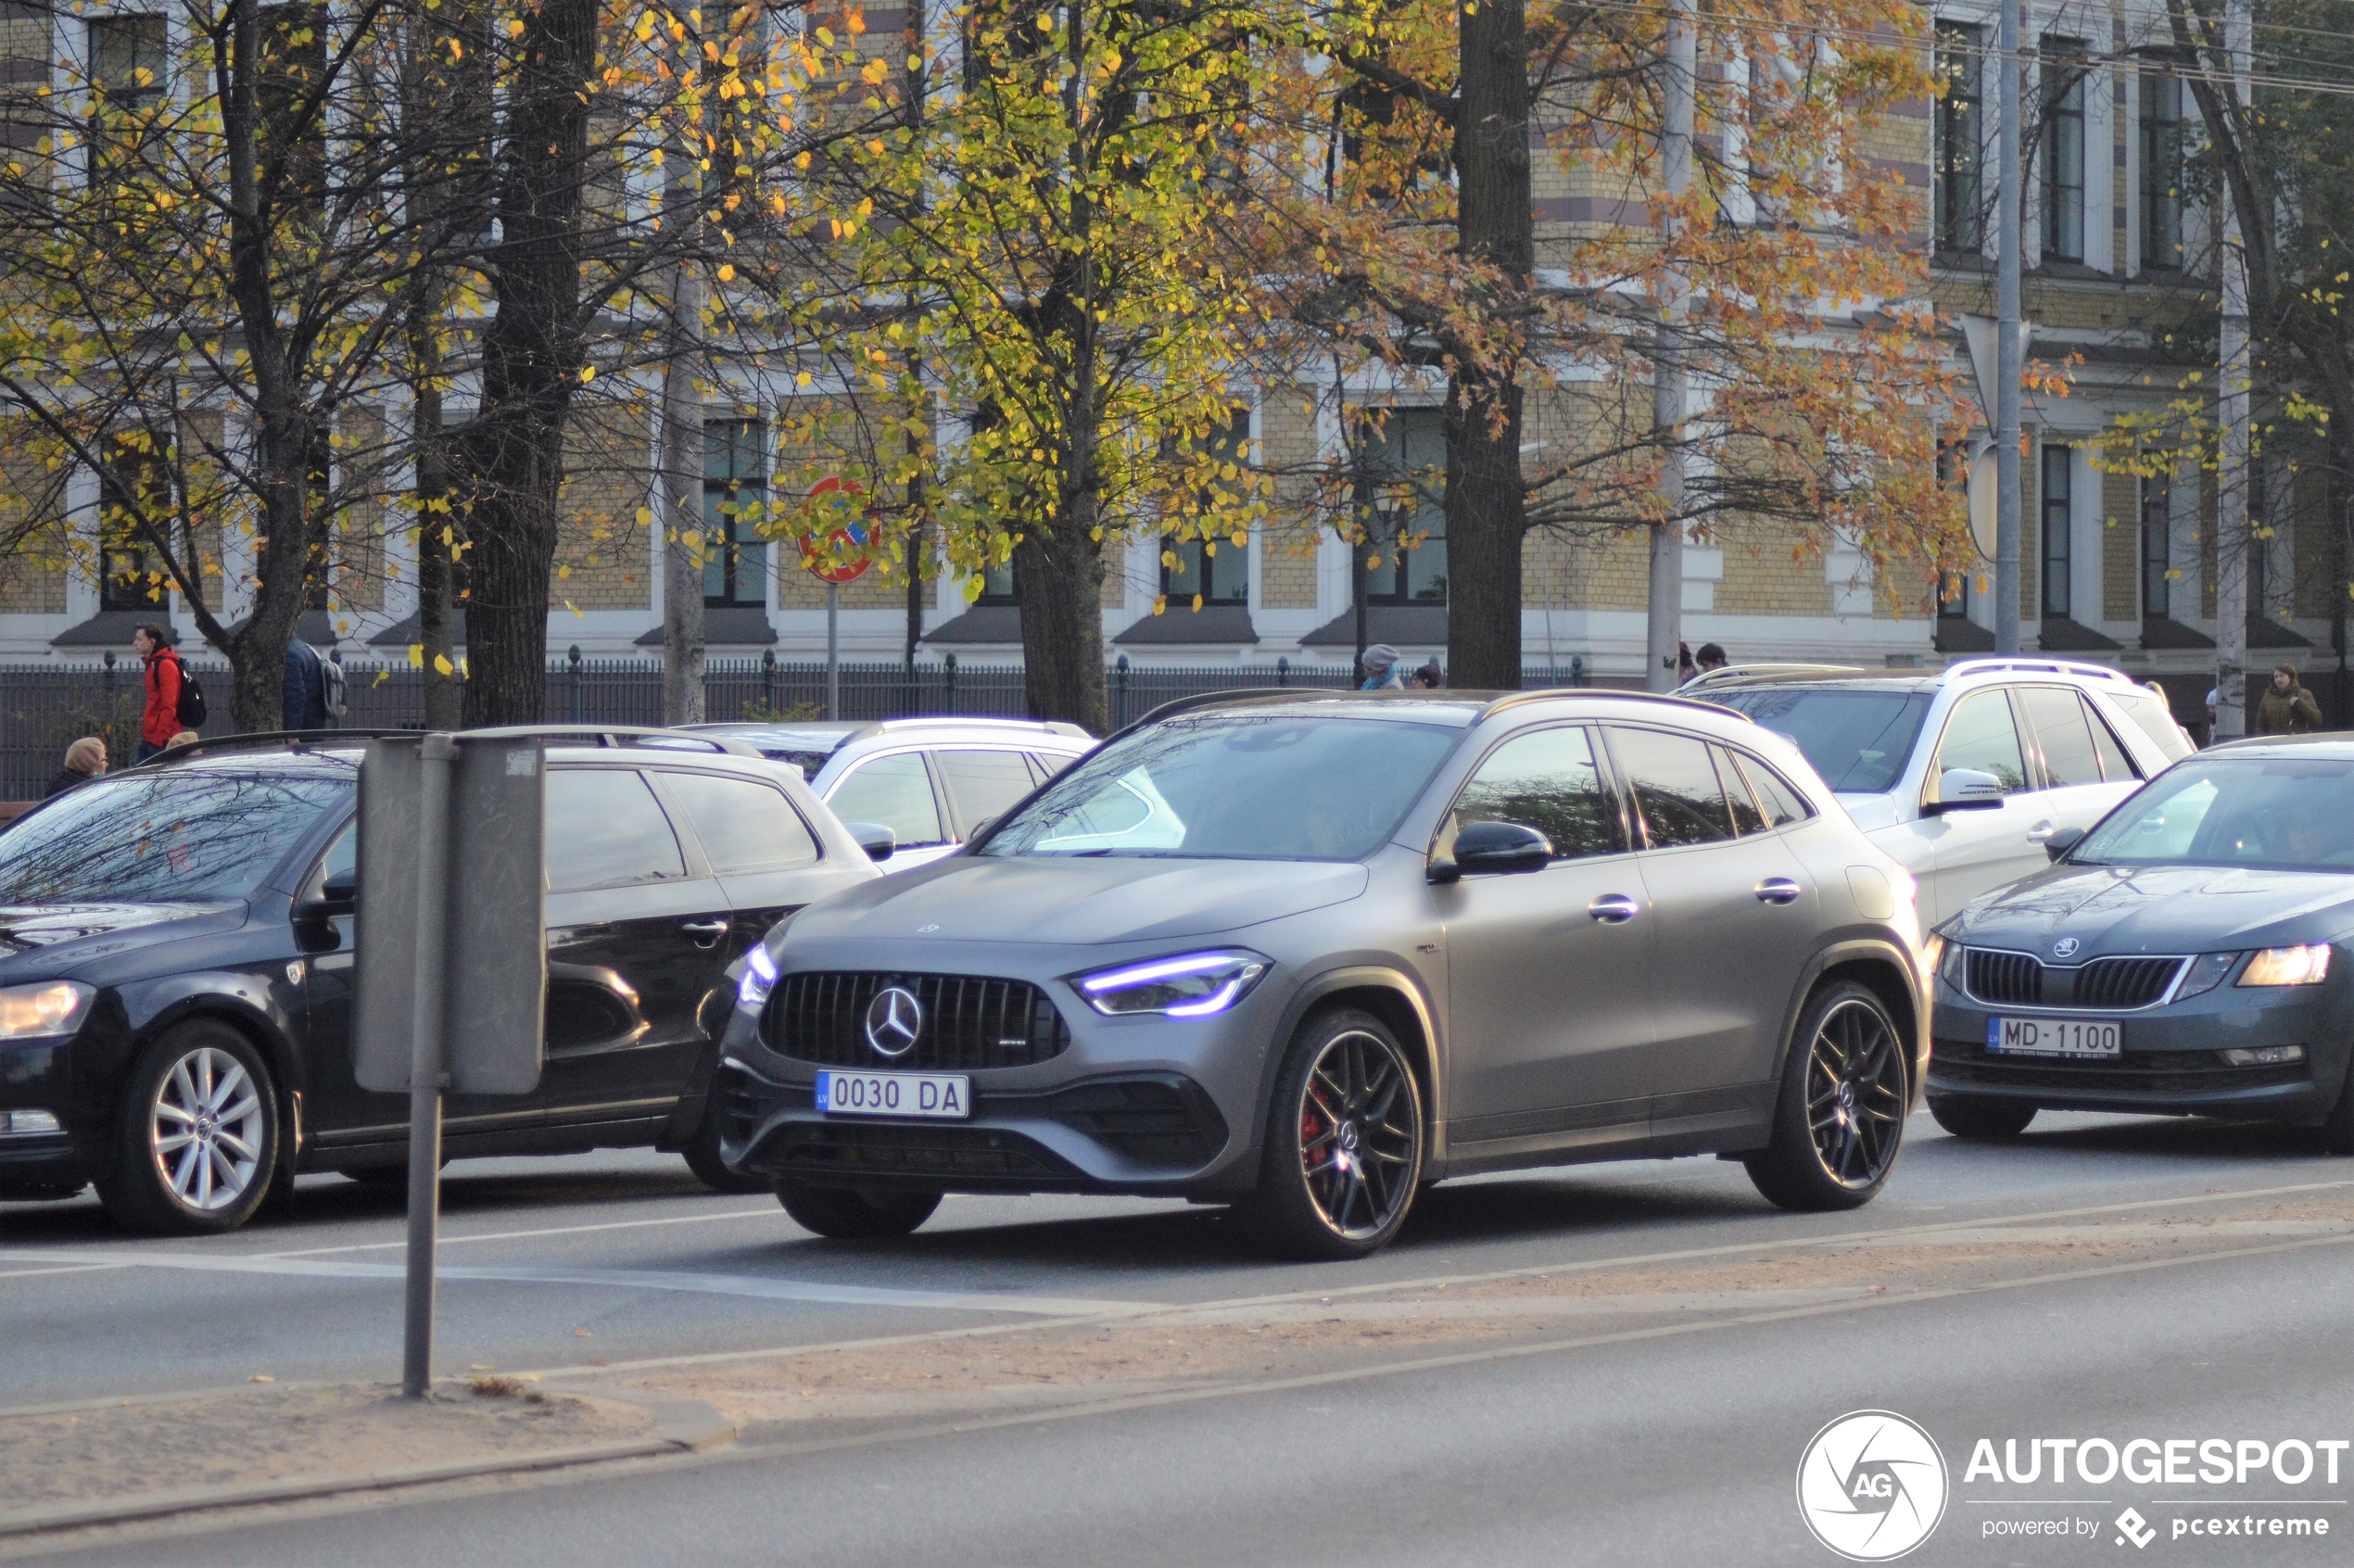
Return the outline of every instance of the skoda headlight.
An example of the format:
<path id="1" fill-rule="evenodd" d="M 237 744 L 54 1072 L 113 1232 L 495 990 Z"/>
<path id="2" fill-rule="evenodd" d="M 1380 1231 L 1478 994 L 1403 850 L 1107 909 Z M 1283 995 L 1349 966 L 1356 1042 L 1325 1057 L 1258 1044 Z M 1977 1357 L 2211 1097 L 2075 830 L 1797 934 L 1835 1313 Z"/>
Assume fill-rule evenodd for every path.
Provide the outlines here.
<path id="1" fill-rule="evenodd" d="M 1269 958 L 1249 950 L 1213 950 L 1120 966 L 1078 976 L 1071 981 L 1095 1010 L 1106 1015 L 1160 1014 L 1175 1018 L 1204 1017 L 1222 1012 L 1247 993 L 1272 966 Z"/>
<path id="2" fill-rule="evenodd" d="M 740 1006 L 756 1013 L 765 1006 L 779 977 L 779 970 L 764 943 L 753 945 L 746 955 L 744 968 L 739 983 L 738 994 Z"/>
<path id="3" fill-rule="evenodd" d="M 94 988 L 79 982 L 60 980 L 0 988 L 0 1040 L 19 1040 L 69 1034 L 79 1027 L 95 995 Z"/>
<path id="4" fill-rule="evenodd" d="M 2242 987 L 2275 987 L 2321 984 L 2327 976 L 2331 950 L 2328 943 L 2314 944 L 2264 949 L 2255 954 L 2237 982 Z"/>

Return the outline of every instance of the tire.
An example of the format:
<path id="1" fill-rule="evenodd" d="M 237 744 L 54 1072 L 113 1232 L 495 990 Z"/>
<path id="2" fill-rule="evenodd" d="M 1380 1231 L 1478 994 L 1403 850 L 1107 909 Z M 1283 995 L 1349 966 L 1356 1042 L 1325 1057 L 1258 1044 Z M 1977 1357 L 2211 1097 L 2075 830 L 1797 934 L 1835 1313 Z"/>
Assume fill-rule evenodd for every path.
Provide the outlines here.
<path id="1" fill-rule="evenodd" d="M 196 1018 L 173 1028 L 141 1054 L 127 1082 L 119 1117 L 116 1167 L 96 1187 L 108 1213 L 126 1230 L 151 1234 L 198 1235 L 231 1232 L 249 1220 L 267 1196 L 279 1162 L 280 1120 L 274 1085 L 260 1052 L 242 1032 L 217 1019 Z"/>
<path id="2" fill-rule="evenodd" d="M 715 1191 L 733 1194 L 765 1193 L 773 1190 L 776 1179 L 746 1174 L 729 1170 L 722 1160 L 719 1149 L 721 1136 L 719 1097 L 715 1092 L 708 1099 L 699 1124 L 681 1152 L 687 1165 L 698 1179 Z"/>
<path id="3" fill-rule="evenodd" d="M 1902 1032 L 1877 994 L 1854 981 L 1839 981 L 1817 990 L 1802 1014 L 1784 1070 L 1768 1148 L 1744 1161 L 1758 1192 L 1780 1208 L 1801 1211 L 1841 1210 L 1861 1207 L 1879 1193 L 1895 1165 L 1909 1102 L 1908 1051 Z"/>
<path id="4" fill-rule="evenodd" d="M 819 1235 L 839 1240 L 884 1239 L 909 1235 L 925 1222 L 940 1205 L 942 1195 L 937 1192 L 890 1192 L 813 1185 L 789 1177 L 774 1183 L 778 1202 L 796 1223 Z"/>
<path id="5" fill-rule="evenodd" d="M 2350 1064 L 2340 1095 L 2331 1112 L 2322 1124 L 2322 1145 L 2325 1152 L 2334 1156 L 2354 1156 L 2354 1064 Z"/>
<path id="6" fill-rule="evenodd" d="M 1259 1186 L 1235 1210 L 1247 1234 L 1273 1256 L 1298 1261 L 1364 1258 L 1388 1244 L 1401 1230 L 1422 1180 L 1427 1139 L 1424 1107 L 1411 1059 L 1386 1023 L 1369 1012 L 1348 1007 L 1316 1015 L 1304 1023 L 1286 1051 L 1270 1110 Z"/>
<path id="7" fill-rule="evenodd" d="M 2013 1138 L 2023 1132 L 2038 1112 L 2033 1104 L 1985 1097 L 1934 1095 L 1929 1099 L 1929 1109 L 1939 1126 L 1955 1137 L 1975 1140 L 2002 1140 Z"/>

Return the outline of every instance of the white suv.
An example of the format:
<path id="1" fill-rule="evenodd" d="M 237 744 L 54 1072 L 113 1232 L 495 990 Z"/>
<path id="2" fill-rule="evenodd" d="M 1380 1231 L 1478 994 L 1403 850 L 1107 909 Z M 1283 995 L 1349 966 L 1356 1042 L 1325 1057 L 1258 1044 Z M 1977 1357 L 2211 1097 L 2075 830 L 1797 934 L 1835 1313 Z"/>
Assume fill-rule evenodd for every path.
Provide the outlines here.
<path id="1" fill-rule="evenodd" d="M 845 823 L 873 824 L 891 828 L 896 844 L 883 869 L 906 870 L 944 856 L 971 836 L 981 824 L 1001 814 L 1095 746 L 1095 739 L 1075 724 L 939 715 L 869 722 L 715 723 L 684 727 L 748 743 L 766 756 L 799 765 L 814 792 Z"/>
<path id="2" fill-rule="evenodd" d="M 2087 829 L 2146 779 L 2196 750 L 2158 692 L 2102 665 L 2031 658 L 1981 658 L 1959 661 L 1936 674 L 1876 676 L 1821 666 L 1733 666 L 1690 682 L 1682 694 L 1732 707 L 1796 742 L 1867 836 L 1916 876 L 1924 929 L 1952 916 L 1973 897 L 2044 867 L 2049 841 L 2067 828 Z"/>

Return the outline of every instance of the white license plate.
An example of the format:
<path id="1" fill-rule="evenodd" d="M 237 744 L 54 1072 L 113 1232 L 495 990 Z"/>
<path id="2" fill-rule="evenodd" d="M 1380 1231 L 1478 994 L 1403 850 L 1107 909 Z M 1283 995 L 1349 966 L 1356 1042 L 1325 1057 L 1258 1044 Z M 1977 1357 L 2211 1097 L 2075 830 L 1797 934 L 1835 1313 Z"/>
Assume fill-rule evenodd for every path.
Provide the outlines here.
<path id="1" fill-rule="evenodd" d="M 2087 1058 L 2116 1058 L 2121 1050 L 2121 1026 L 2118 1023 L 1990 1017 L 1985 1049 L 1995 1054 Z"/>
<path id="2" fill-rule="evenodd" d="M 851 1071 L 820 1071 L 816 1077 L 816 1109 L 826 1114 L 962 1119 L 971 1116 L 969 1079 L 964 1075 Z"/>

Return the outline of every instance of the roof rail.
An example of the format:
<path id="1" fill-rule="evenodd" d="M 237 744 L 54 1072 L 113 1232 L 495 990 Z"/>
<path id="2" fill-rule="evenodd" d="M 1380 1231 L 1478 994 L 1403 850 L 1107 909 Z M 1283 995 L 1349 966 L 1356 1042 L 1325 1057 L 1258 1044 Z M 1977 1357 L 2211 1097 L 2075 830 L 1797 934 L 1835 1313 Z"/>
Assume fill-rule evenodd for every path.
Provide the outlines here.
<path id="1" fill-rule="evenodd" d="M 459 731 L 464 736 L 512 739 L 588 738 L 597 747 L 612 747 L 660 739 L 670 743 L 662 749 L 684 749 L 687 745 L 715 752 L 759 759 L 760 752 L 740 741 L 652 727 L 583 725 L 529 725 Z M 216 738 L 205 738 L 159 752 L 134 766 L 179 761 L 197 755 L 291 745 L 319 750 L 347 749 L 373 738 L 421 734 L 421 727 L 373 727 L 318 730 L 238 733 Z"/>
<path id="2" fill-rule="evenodd" d="M 142 762 L 126 765 L 134 767 L 181 762 L 198 755 L 291 745 L 321 750 L 335 749 L 378 736 L 390 736 L 417 732 L 396 727 L 360 727 L 356 728 L 266 732 L 242 732 L 218 737 L 204 738 L 159 752 Z"/>
<path id="3" fill-rule="evenodd" d="M 2071 675 L 2132 683 L 2132 678 L 2114 667 L 2062 659 L 2041 659 L 2013 655 L 1999 655 L 1962 659 L 1949 664 L 1938 677 L 1941 685 L 1962 676 L 2007 671 L 2013 672 Z"/>
<path id="4" fill-rule="evenodd" d="M 567 737 L 584 737 L 600 749 L 640 744 L 659 740 L 665 744 L 647 749 L 677 750 L 692 747 L 720 753 L 765 761 L 759 750 L 740 741 L 715 735 L 690 733 L 679 729 L 653 727 L 586 724 L 539 724 L 465 730 L 458 733 L 470 738 L 559 740 Z"/>
<path id="5" fill-rule="evenodd" d="M 1093 740 L 1095 737 L 1082 726 L 1067 721 L 1050 721 L 976 714 L 972 715 L 916 715 L 874 721 L 850 731 L 845 737 L 844 743 L 875 736 L 913 729 L 968 725 L 976 722 L 1020 727 L 1034 732 L 1044 732 Z"/>
<path id="6" fill-rule="evenodd" d="M 1677 693 L 1656 693 L 1611 688 L 1554 687 L 1521 690 L 1497 695 L 1482 710 L 1481 717 L 1533 702 L 1565 699 L 1620 701 L 1639 704 L 1668 704 L 1697 708 L 1717 716 L 1736 716 L 1745 722 L 1754 722 L 1747 714 L 1712 702 Z"/>
<path id="7" fill-rule="evenodd" d="M 1758 680 L 1870 676 L 1876 673 L 1859 666 L 1821 663 L 1751 663 L 1722 667 L 1698 675 L 1677 689 L 1681 692 Z"/>

